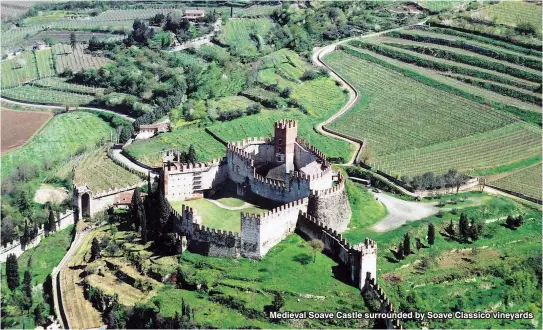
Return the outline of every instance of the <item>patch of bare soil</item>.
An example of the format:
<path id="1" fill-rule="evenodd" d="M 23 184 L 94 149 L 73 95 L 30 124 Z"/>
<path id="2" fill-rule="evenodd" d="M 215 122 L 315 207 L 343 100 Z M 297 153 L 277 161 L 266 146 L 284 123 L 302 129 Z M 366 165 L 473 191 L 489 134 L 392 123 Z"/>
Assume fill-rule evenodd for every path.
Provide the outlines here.
<path id="1" fill-rule="evenodd" d="M 34 197 L 34 201 L 41 204 L 45 204 L 47 202 L 53 202 L 60 203 L 68 197 L 68 192 L 65 188 L 55 187 L 46 184 L 42 184 L 36 192 Z"/>
<path id="2" fill-rule="evenodd" d="M 37 133 L 40 129 L 54 114 L 47 112 L 21 111 L 17 111 L 2 109 L 0 114 L 1 118 L 1 153 L 4 154 L 4 153 L 22 145 L 27 141 L 31 139 L 33 135 Z"/>
<path id="3" fill-rule="evenodd" d="M 484 259 L 488 259 L 493 258 L 498 256 L 498 252 L 496 250 L 487 248 L 488 249 L 480 249 L 475 251 L 475 253 L 473 249 L 468 249 L 454 250 L 443 253 L 440 257 L 439 266 L 443 268 L 455 268 L 464 267 L 477 262 L 479 260 Z"/>

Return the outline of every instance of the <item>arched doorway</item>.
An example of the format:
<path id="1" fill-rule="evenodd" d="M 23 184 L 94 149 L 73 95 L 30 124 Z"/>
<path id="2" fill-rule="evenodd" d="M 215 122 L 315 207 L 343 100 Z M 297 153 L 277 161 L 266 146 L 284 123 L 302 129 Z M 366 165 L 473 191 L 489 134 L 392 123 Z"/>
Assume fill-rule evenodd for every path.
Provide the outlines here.
<path id="1" fill-rule="evenodd" d="M 88 193 L 84 193 L 81 197 L 82 216 L 84 218 L 90 217 L 90 196 Z"/>

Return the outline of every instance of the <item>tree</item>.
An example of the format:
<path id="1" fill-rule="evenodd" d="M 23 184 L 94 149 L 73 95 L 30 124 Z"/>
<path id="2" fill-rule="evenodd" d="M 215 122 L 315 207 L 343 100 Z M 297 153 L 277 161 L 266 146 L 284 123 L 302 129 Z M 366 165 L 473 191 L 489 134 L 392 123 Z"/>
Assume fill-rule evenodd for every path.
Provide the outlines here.
<path id="1" fill-rule="evenodd" d="M 469 225 L 467 216 L 463 213 L 461 213 L 459 223 L 459 235 L 466 241 L 469 236 Z"/>
<path id="2" fill-rule="evenodd" d="M 132 137 L 134 130 L 132 125 L 123 125 L 120 131 L 119 138 L 119 142 L 122 143 L 123 143 L 127 141 Z"/>
<path id="3" fill-rule="evenodd" d="M 187 161 L 193 164 L 197 162 L 198 159 L 197 156 L 194 146 L 191 144 L 189 147 L 188 153 L 187 156 Z"/>
<path id="4" fill-rule="evenodd" d="M 433 224 L 431 222 L 428 226 L 428 243 L 431 245 L 433 245 L 435 241 L 435 228 Z"/>
<path id="5" fill-rule="evenodd" d="M 405 233 L 403 241 L 403 245 L 404 253 L 405 256 L 409 256 L 411 254 L 410 243 L 410 237 L 409 233 Z"/>
<path id="6" fill-rule="evenodd" d="M 418 249 L 419 251 L 422 246 L 421 240 L 419 238 L 415 238 L 415 244 L 417 251 Z"/>
<path id="7" fill-rule="evenodd" d="M 313 253 L 313 260 L 314 264 L 316 262 L 316 258 L 317 252 L 322 252 L 324 248 L 324 244 L 321 240 L 317 239 L 313 239 L 312 241 L 311 239 L 310 245 L 312 249 Z"/>
<path id="8" fill-rule="evenodd" d="M 524 222 L 523 216 L 521 215 L 519 215 L 519 216 L 515 218 L 514 225 L 516 227 L 520 227 Z"/>
<path id="9" fill-rule="evenodd" d="M 507 226 L 512 227 L 514 227 L 515 223 L 515 218 L 510 215 L 508 215 L 506 221 Z"/>
<path id="10" fill-rule="evenodd" d="M 136 231 L 140 230 L 139 229 L 140 223 L 140 210 L 143 206 L 143 204 L 141 198 L 141 191 L 139 187 L 135 187 L 132 197 L 131 203 L 129 207 L 129 222 L 130 226 L 134 225 Z"/>
<path id="11" fill-rule="evenodd" d="M 149 20 L 150 25 L 157 26 L 161 26 L 165 23 L 166 19 L 166 17 L 164 14 L 160 13 L 157 14 Z"/>
<path id="12" fill-rule="evenodd" d="M 30 271 L 26 270 L 24 273 L 23 282 L 23 291 L 26 296 L 30 299 L 30 304 L 32 304 L 32 277 Z"/>
<path id="13" fill-rule="evenodd" d="M 40 301 L 34 310 L 34 320 L 36 325 L 43 325 L 45 322 L 45 307 L 43 303 L 41 302 Z"/>
<path id="14" fill-rule="evenodd" d="M 528 22 L 521 22 L 516 25 L 515 29 L 518 33 L 526 35 L 536 35 L 537 33 L 537 28 L 532 23 Z"/>
<path id="15" fill-rule="evenodd" d="M 397 256 L 397 258 L 401 260 L 402 258 L 403 260 L 404 255 L 404 251 L 403 242 L 400 242 L 398 246 L 398 248 L 396 252 Z"/>
<path id="16" fill-rule="evenodd" d="M 30 230 L 28 224 L 28 219 L 25 219 L 24 225 L 23 234 L 20 239 L 21 245 L 25 246 L 26 244 L 30 242 L 31 238 Z"/>
<path id="17" fill-rule="evenodd" d="M 52 207 L 49 211 L 48 222 L 48 231 L 52 232 L 56 231 L 56 223 L 54 213 L 52 209 Z"/>
<path id="18" fill-rule="evenodd" d="M 485 223 L 482 221 L 475 221 L 473 218 L 471 221 L 470 232 L 470 236 L 473 241 L 475 241 L 479 239 L 482 235 L 484 231 L 484 227 Z"/>
<path id="19" fill-rule="evenodd" d="M 14 240 L 18 239 L 18 235 L 16 231 L 15 232 L 15 227 L 13 223 L 13 219 L 8 215 L 1 220 L 1 233 L 0 237 L 1 239 L 2 245 L 6 246 L 8 243 L 12 243 Z"/>
<path id="20" fill-rule="evenodd" d="M 455 230 L 452 218 L 451 217 L 449 225 L 446 227 L 446 231 L 450 234 L 448 235 L 454 236 L 455 234 Z"/>
<path id="21" fill-rule="evenodd" d="M 282 293 L 278 292 L 276 292 L 274 298 L 273 305 L 272 303 L 273 309 L 273 311 L 277 311 L 278 312 L 284 305 L 284 299 Z"/>
<path id="22" fill-rule="evenodd" d="M 11 291 L 14 291 L 19 285 L 19 280 L 18 262 L 17 257 L 13 254 L 9 254 L 6 261 L 6 275 L 8 287 Z"/>
<path id="23" fill-rule="evenodd" d="M 139 211 L 140 213 L 140 219 L 141 233 L 142 243 L 145 244 L 147 243 L 148 232 L 147 225 L 147 219 L 145 209 L 143 206 Z"/>
<path id="24" fill-rule="evenodd" d="M 93 238 L 91 245 L 91 256 L 90 260 L 91 262 L 99 258 L 100 256 L 101 251 L 101 247 L 97 239 L 98 238 Z"/>
<path id="25" fill-rule="evenodd" d="M 74 50 L 75 50 L 77 43 L 75 32 L 71 32 L 70 37 L 70 43 L 73 51 Z"/>

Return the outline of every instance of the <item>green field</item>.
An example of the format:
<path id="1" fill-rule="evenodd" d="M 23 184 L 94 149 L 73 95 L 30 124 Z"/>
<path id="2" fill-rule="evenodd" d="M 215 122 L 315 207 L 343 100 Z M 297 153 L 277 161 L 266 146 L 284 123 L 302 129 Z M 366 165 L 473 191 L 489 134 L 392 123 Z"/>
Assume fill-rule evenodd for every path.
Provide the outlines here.
<path id="1" fill-rule="evenodd" d="M 206 105 L 210 108 L 214 108 L 217 109 L 217 112 L 228 112 L 236 110 L 241 110 L 245 113 L 246 108 L 251 105 L 256 103 L 254 101 L 250 100 L 243 96 L 228 96 L 212 100 L 208 100 Z"/>
<path id="2" fill-rule="evenodd" d="M 542 10 L 541 3 L 523 1 L 521 0 L 510 0 L 506 1 L 502 1 L 498 4 L 487 6 L 483 9 L 483 13 L 495 19 L 496 23 L 514 26 L 522 22 L 527 22 L 532 24 L 541 34 L 542 16 Z"/>
<path id="3" fill-rule="evenodd" d="M 241 224 L 240 218 L 240 214 L 243 213 L 259 214 L 267 212 L 269 210 L 254 207 L 250 207 L 237 210 L 230 210 L 222 208 L 205 199 L 196 200 L 172 202 L 172 206 L 179 212 L 181 212 L 181 206 L 184 205 L 194 208 L 202 220 L 202 224 L 207 227 L 228 231 L 239 232 Z"/>
<path id="4" fill-rule="evenodd" d="M 256 56 L 262 53 L 269 52 L 269 48 L 265 43 L 265 39 L 266 35 L 273 25 L 273 23 L 270 19 L 264 18 L 260 18 L 256 19 L 243 19 L 229 20 L 223 28 L 219 40 L 223 43 L 229 46 L 230 53 L 242 56 Z"/>
<path id="5" fill-rule="evenodd" d="M 541 200 L 542 196 L 542 166 L 539 161 L 539 164 L 530 166 L 520 170 L 516 171 L 511 174 L 496 180 L 492 180 L 488 183 L 492 185 L 509 190 L 526 194 L 527 196 Z"/>
<path id="6" fill-rule="evenodd" d="M 468 3 L 468 0 L 418 0 L 417 3 L 425 8 L 429 9 L 432 12 L 441 12 L 460 7 Z"/>
<path id="7" fill-rule="evenodd" d="M 96 193 L 135 185 L 143 181 L 141 177 L 114 163 L 107 154 L 106 147 L 89 152 L 77 162 L 74 178 L 74 184 L 83 185 L 87 185 L 89 189 Z"/>
<path id="8" fill-rule="evenodd" d="M 1 62 L 1 68 L 2 88 L 14 87 L 38 78 L 38 72 L 35 58 L 32 52 L 23 52 L 22 54 L 15 58 L 7 60 Z"/>
<path id="9" fill-rule="evenodd" d="M 199 161 L 209 161 L 217 158 L 221 158 L 225 156 L 225 147 L 221 143 L 214 139 L 202 129 L 198 128 L 191 128 L 187 129 L 179 129 L 172 132 L 160 134 L 159 136 L 150 139 L 135 141 L 125 150 L 131 156 L 146 164 L 157 167 L 162 166 L 162 152 L 174 149 L 187 150 L 191 144 L 194 145 Z"/>
<path id="10" fill-rule="evenodd" d="M 94 147 L 96 143 L 102 139 L 106 140 L 110 138 L 111 129 L 109 125 L 96 116 L 92 114 L 84 112 L 77 112 L 58 115 L 52 118 L 41 131 L 21 148 L 14 150 L 3 155 L 1 159 L 2 169 L 2 177 L 7 178 L 17 166 L 24 164 L 34 164 L 40 166 L 48 162 L 52 163 L 66 161 L 78 151 L 83 148 Z"/>
<path id="11" fill-rule="evenodd" d="M 22 283 L 25 271 L 28 270 L 32 273 L 32 283 L 34 287 L 41 287 L 47 277 L 58 264 L 64 256 L 72 241 L 72 233 L 73 225 L 70 226 L 45 238 L 43 238 L 38 246 L 32 249 L 26 250 L 18 259 L 19 276 Z M 2 318 L 2 328 L 22 328 L 22 324 L 23 318 L 17 313 L 10 314 L 12 309 L 4 308 Z M 3 303 L 8 304 L 10 292 L 7 286 L 6 275 L 6 265 L 2 262 L 2 274 L 2 289 Z M 25 316 L 24 321 L 25 328 L 31 327 L 35 327 L 33 317 Z M 35 295 L 33 307 L 37 305 L 39 301 L 44 301 L 40 295 Z"/>

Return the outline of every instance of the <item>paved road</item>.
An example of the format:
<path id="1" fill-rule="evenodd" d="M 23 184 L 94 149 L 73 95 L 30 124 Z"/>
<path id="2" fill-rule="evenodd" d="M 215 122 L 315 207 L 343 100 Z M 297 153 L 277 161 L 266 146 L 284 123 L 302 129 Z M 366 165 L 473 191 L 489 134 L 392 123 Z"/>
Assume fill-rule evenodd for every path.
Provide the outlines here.
<path id="1" fill-rule="evenodd" d="M 150 167 L 145 167 L 133 162 L 133 161 L 128 158 L 122 154 L 122 150 L 120 149 L 111 149 L 112 153 L 111 154 L 113 158 L 130 168 L 136 171 L 145 174 L 146 176 L 150 170 L 151 172 L 151 177 L 154 177 L 158 175 L 154 169 Z"/>
<path id="2" fill-rule="evenodd" d="M 381 203 L 387 208 L 388 214 L 386 217 L 374 225 L 373 229 L 378 232 L 383 232 L 397 228 L 406 223 L 413 221 L 419 220 L 437 213 L 440 209 L 438 207 L 425 203 L 406 201 L 389 195 L 384 193 L 376 193 L 372 192 Z"/>
<path id="3" fill-rule="evenodd" d="M 18 104 L 16 105 L 35 107 L 47 109 L 65 109 L 65 107 L 52 105 L 48 105 L 31 103 L 27 103 L 11 100 L 4 98 L 0 98 L 0 101 L 13 104 Z M 86 109 L 101 112 L 113 114 L 121 117 L 131 122 L 135 122 L 135 119 L 127 115 L 118 113 L 111 110 L 99 108 L 83 106 L 81 106 L 80 109 Z"/>
<path id="4" fill-rule="evenodd" d="M 363 141 L 346 135 L 340 135 L 336 132 L 325 126 L 330 124 L 351 109 L 356 104 L 360 97 L 359 93 L 354 86 L 353 86 L 337 72 L 322 61 L 322 58 L 335 50 L 337 46 L 354 39 L 361 39 L 374 37 L 394 31 L 405 29 L 414 25 L 410 25 L 410 26 L 401 27 L 374 33 L 352 37 L 338 41 L 329 45 L 316 49 L 312 56 L 312 62 L 319 67 L 324 67 L 330 70 L 330 76 L 341 83 L 344 88 L 348 90 L 349 95 L 349 99 L 345 105 L 335 114 L 323 122 L 317 125 L 315 128 L 321 134 L 343 140 L 348 142 L 355 147 L 355 152 L 351 158 L 345 165 L 352 165 L 356 163 L 363 145 Z M 415 25 L 422 25 L 425 22 L 422 22 Z"/>

